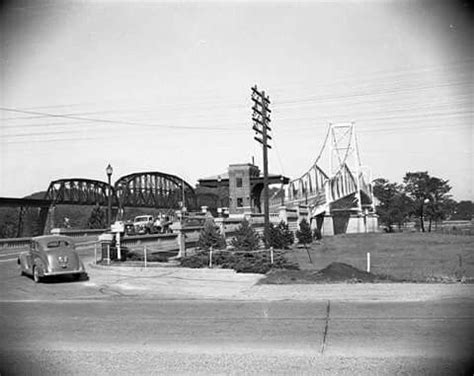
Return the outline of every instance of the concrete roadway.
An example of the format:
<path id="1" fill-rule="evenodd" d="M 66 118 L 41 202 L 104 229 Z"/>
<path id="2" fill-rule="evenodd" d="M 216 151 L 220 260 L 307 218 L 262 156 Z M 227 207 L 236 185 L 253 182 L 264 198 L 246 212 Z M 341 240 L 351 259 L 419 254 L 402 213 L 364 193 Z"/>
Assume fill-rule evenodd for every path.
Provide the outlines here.
<path id="1" fill-rule="evenodd" d="M 0 375 L 153 375 L 183 374 L 206 375 L 210 374 L 353 375 L 441 375 L 472 374 L 474 299 L 471 285 L 353 285 L 253 286 L 258 276 L 241 276 L 222 271 L 200 271 L 188 272 L 158 269 L 144 271 L 106 270 L 89 267 L 90 281 L 79 282 L 63 280 L 37 285 L 29 278 L 20 277 L 14 261 L 0 263 L 0 315 L 1 319 L 0 340 Z M 90 249 L 81 251 L 86 260 L 90 261 Z M 174 296 L 169 292 L 174 285 L 177 291 Z M 288 299 L 293 290 L 294 299 Z"/>

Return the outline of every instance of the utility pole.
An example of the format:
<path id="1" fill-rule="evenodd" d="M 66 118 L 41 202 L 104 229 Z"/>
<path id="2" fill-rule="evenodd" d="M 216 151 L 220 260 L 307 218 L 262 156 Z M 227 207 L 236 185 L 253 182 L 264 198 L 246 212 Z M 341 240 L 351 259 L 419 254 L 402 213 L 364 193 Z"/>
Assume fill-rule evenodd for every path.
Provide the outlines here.
<path id="1" fill-rule="evenodd" d="M 264 227 L 265 243 L 268 244 L 268 234 L 267 234 L 270 222 L 269 219 L 269 201 L 268 178 L 268 148 L 272 148 L 267 142 L 272 139 L 268 133 L 272 129 L 267 125 L 271 122 L 269 115 L 271 111 L 269 107 L 270 102 L 269 97 L 266 96 L 264 91 L 259 92 L 256 85 L 251 88 L 252 92 L 252 100 L 254 104 L 252 108 L 253 112 L 252 117 L 253 125 L 252 129 L 256 132 L 257 136 L 254 137 L 255 140 L 262 144 L 263 156 L 264 190 L 263 188 L 264 198 Z"/>
<path id="2" fill-rule="evenodd" d="M 184 213 L 186 210 L 186 204 L 185 191 L 184 180 L 182 177 L 181 181 L 182 187 L 182 215 L 184 215 Z"/>

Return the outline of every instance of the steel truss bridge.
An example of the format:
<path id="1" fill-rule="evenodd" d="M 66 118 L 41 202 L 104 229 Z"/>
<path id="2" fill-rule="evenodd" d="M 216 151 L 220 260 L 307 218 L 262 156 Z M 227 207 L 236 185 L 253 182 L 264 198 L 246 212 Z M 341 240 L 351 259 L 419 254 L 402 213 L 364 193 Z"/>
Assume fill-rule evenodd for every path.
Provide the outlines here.
<path id="1" fill-rule="evenodd" d="M 308 206 L 309 216 L 313 218 L 324 213 L 329 214 L 334 211 L 343 210 L 360 214 L 374 211 L 374 204 L 370 173 L 368 169 L 361 165 L 356 132 L 354 123 L 345 123 L 343 124 L 329 124 L 328 132 L 321 150 L 313 165 L 300 177 L 291 181 L 286 187 L 281 189 L 285 191 L 275 195 L 281 197 L 283 193 L 285 198 L 284 203 L 287 207 Z M 275 198 L 272 202 L 273 207 L 281 203 L 281 199 Z"/>
<path id="2" fill-rule="evenodd" d="M 26 214 L 28 210 L 39 209 L 37 219 L 34 225 L 37 233 L 43 233 L 51 210 L 57 205 L 91 205 L 107 206 L 110 196 L 111 204 L 121 214 L 126 207 L 142 207 L 175 210 L 185 207 L 189 210 L 196 210 L 202 202 L 210 199 L 204 196 L 200 201 L 191 185 L 178 176 L 159 172 L 140 172 L 127 175 L 120 178 L 112 185 L 102 181 L 80 178 L 71 178 L 55 180 L 51 182 L 45 194 L 43 199 L 0 198 L 0 207 L 14 207 L 19 208 L 16 235 L 18 237 L 22 236 Z"/>
<path id="3" fill-rule="evenodd" d="M 120 208 L 131 207 L 146 207 L 155 208 L 178 209 L 184 206 L 191 209 L 195 209 L 197 204 L 194 189 L 186 182 L 177 176 L 159 172 L 141 172 L 124 176 L 118 179 L 112 187 L 108 183 L 96 180 L 73 178 L 56 180 L 51 182 L 44 198 L 56 204 L 89 205 L 106 205 L 110 194 L 113 206 Z"/>

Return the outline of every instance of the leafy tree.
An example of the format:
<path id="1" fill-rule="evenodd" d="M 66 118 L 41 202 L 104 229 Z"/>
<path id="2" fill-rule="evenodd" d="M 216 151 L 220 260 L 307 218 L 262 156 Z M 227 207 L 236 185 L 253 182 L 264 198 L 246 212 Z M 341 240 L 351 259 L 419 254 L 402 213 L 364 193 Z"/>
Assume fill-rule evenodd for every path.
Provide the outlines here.
<path id="1" fill-rule="evenodd" d="M 17 235 L 17 230 L 18 232 L 17 225 L 17 219 L 13 211 L 11 211 L 7 210 L 5 214 L 2 217 L 2 222 L 0 225 L 0 237 L 3 238 L 15 238 Z"/>
<path id="2" fill-rule="evenodd" d="M 474 214 L 474 203 L 471 201 L 461 201 L 459 202 L 454 204 L 454 209 L 452 213 L 451 219 L 456 220 L 470 220 L 473 218 Z"/>
<path id="3" fill-rule="evenodd" d="M 382 223 L 387 226 L 389 233 L 393 230 L 392 226 L 396 224 L 399 228 L 408 220 L 410 212 L 412 211 L 413 202 L 403 191 L 403 186 L 395 183 L 391 183 L 387 180 L 382 178 L 374 180 L 374 186 L 373 193 L 380 203 L 377 205 L 376 210 Z"/>
<path id="4" fill-rule="evenodd" d="M 455 205 L 455 201 L 451 199 L 445 194 L 452 188 L 448 186 L 449 188 L 446 192 L 445 189 L 447 188 L 436 188 L 431 196 L 428 200 L 426 207 L 426 216 L 428 217 L 429 223 L 428 231 L 431 232 L 432 224 L 433 222 L 437 223 L 447 218 L 449 214 L 453 212 Z M 437 187 L 441 187 L 440 183 L 434 182 Z"/>
<path id="5" fill-rule="evenodd" d="M 92 229 L 102 229 L 106 227 L 106 223 L 105 213 L 98 204 L 93 209 L 90 216 L 88 223 L 88 227 Z"/>
<path id="6" fill-rule="evenodd" d="M 313 238 L 312 236 L 312 232 L 310 226 L 308 222 L 304 217 L 300 222 L 299 226 L 299 230 L 296 231 L 296 236 L 298 240 L 299 243 L 304 245 L 312 243 Z"/>
<path id="7" fill-rule="evenodd" d="M 290 245 L 292 245 L 294 241 L 294 236 L 293 232 L 289 229 L 289 225 L 282 221 L 276 226 L 270 223 L 268 234 L 269 234 L 269 243 L 268 245 L 277 249 L 288 249 Z"/>
<path id="8" fill-rule="evenodd" d="M 209 250 L 212 246 L 214 250 L 215 249 L 222 249 L 226 247 L 226 243 L 225 238 L 221 235 L 216 226 L 213 220 L 206 220 L 203 229 L 201 230 L 197 245 L 202 249 Z"/>
<path id="9" fill-rule="evenodd" d="M 232 238 L 231 243 L 236 249 L 241 250 L 248 251 L 257 249 L 259 245 L 260 240 L 258 235 L 254 229 L 250 225 L 248 221 L 245 218 L 238 228 L 234 237 Z"/>
<path id="10" fill-rule="evenodd" d="M 425 232 L 424 220 L 426 216 L 429 220 L 429 226 L 428 231 L 431 231 L 432 221 L 438 221 L 444 218 L 449 210 L 451 202 L 450 197 L 448 193 L 451 189 L 447 181 L 436 177 L 432 177 L 426 172 L 407 172 L 404 178 L 405 191 L 413 200 L 413 214 L 419 218 L 422 231 Z"/>

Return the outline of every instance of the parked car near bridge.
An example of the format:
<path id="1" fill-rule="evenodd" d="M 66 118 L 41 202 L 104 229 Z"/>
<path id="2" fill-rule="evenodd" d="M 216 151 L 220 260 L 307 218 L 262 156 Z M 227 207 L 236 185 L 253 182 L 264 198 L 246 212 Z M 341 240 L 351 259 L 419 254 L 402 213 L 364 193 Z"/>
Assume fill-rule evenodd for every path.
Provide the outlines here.
<path id="1" fill-rule="evenodd" d="M 151 234 L 155 232 L 154 229 L 154 220 L 153 216 L 149 215 L 142 215 L 140 216 L 136 216 L 133 223 L 134 228 L 134 232 L 137 234 Z"/>
<path id="2" fill-rule="evenodd" d="M 20 254 L 17 261 L 20 267 L 21 275 L 31 275 L 36 283 L 41 282 L 45 277 L 67 275 L 72 275 L 76 279 L 87 277 L 85 268 L 79 256 L 76 251 L 73 239 L 69 237 L 61 235 L 46 235 L 32 238 L 29 250 Z"/>

